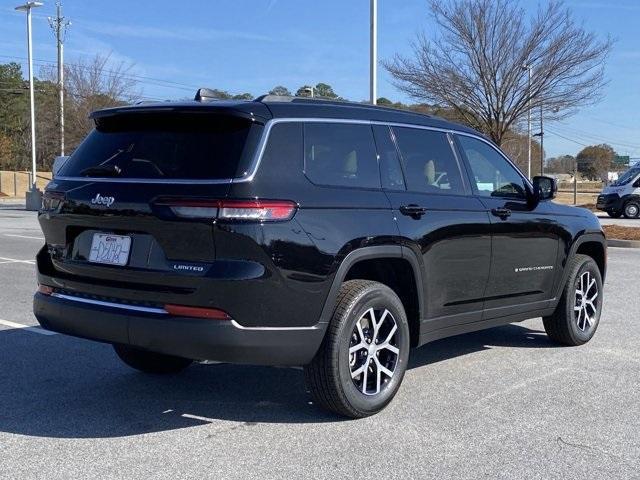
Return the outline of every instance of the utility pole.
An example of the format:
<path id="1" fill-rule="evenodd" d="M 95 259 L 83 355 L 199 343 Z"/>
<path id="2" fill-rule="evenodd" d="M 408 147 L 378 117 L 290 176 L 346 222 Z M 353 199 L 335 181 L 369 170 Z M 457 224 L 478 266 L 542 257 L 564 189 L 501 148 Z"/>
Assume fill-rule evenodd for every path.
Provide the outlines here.
<path id="1" fill-rule="evenodd" d="M 48 17 L 49 23 L 55 35 L 57 44 L 57 56 L 58 78 L 59 102 L 59 117 L 60 139 L 60 156 L 65 156 L 64 135 L 64 75 L 63 52 L 63 47 L 66 30 L 71 24 L 62 15 L 62 6 L 61 2 L 56 2 L 56 17 Z"/>
<path id="2" fill-rule="evenodd" d="M 532 66 L 526 62 L 521 68 L 528 70 L 528 86 L 527 90 L 528 104 L 528 142 L 528 178 L 531 179 L 531 148 L 532 138 L 531 115 L 531 88 Z"/>
<path id="3" fill-rule="evenodd" d="M 540 108 L 540 175 L 544 175 L 544 139 L 543 118 L 543 107 L 541 103 Z"/>
<path id="4" fill-rule="evenodd" d="M 578 161 L 576 157 L 574 160 L 574 187 L 573 189 L 574 205 L 577 205 L 577 189 L 578 169 Z"/>
<path id="5" fill-rule="evenodd" d="M 370 0 L 370 100 L 371 104 L 376 105 L 377 101 L 377 0 Z"/>

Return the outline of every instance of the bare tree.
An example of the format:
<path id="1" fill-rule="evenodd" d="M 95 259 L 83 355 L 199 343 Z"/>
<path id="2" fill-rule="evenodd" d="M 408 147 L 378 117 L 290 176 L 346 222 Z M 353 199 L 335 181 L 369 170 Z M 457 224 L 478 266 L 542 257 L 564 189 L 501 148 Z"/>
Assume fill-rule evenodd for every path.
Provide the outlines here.
<path id="1" fill-rule="evenodd" d="M 528 138 L 526 134 L 520 134 L 511 130 L 504 135 L 501 145 L 502 150 L 506 153 L 519 168 L 522 172 L 526 172 L 528 168 Z M 540 156 L 540 151 L 541 147 L 539 141 L 532 140 L 531 146 L 533 159 L 538 159 Z M 531 167 L 532 175 L 540 175 L 540 161 L 532 161 Z"/>
<path id="2" fill-rule="evenodd" d="M 65 65 L 65 103 L 66 139 L 71 152 L 93 127 L 93 122 L 89 119 L 89 115 L 92 111 L 136 102 L 140 99 L 141 93 L 138 88 L 138 81 L 130 74 L 134 64 L 112 61 L 110 54 L 97 54 L 89 59 L 81 59 Z M 55 82 L 57 75 L 55 67 L 45 67 L 41 73 L 43 77 Z"/>
<path id="3" fill-rule="evenodd" d="M 452 0 L 448 2 L 430 0 L 430 10 L 440 33 L 431 40 L 421 33 L 413 44 L 413 57 L 405 57 L 398 55 L 383 64 L 394 78 L 397 87 L 414 98 L 454 110 L 470 125 L 486 133 L 496 144 L 501 144 L 507 133 L 525 116 L 531 102 L 532 109 L 543 105 L 547 118 L 562 118 L 576 112 L 576 108 L 599 101 L 604 83 L 604 62 L 613 45 L 611 39 L 600 40 L 593 34 L 574 22 L 569 11 L 561 1 L 550 1 L 527 20 L 525 10 L 512 0 Z M 525 64 L 532 67 L 531 89 L 528 88 L 528 73 Z"/>
<path id="4" fill-rule="evenodd" d="M 140 97 L 140 93 L 137 88 L 137 80 L 129 75 L 134 65 L 111 61 L 111 55 L 97 54 L 89 60 L 80 60 L 71 64 L 65 65 L 65 73 L 66 91 L 69 98 L 67 110 L 67 121 L 69 136 L 69 144 L 76 145 L 93 127 L 93 122 L 89 120 L 89 114 L 95 110 L 136 102 Z"/>

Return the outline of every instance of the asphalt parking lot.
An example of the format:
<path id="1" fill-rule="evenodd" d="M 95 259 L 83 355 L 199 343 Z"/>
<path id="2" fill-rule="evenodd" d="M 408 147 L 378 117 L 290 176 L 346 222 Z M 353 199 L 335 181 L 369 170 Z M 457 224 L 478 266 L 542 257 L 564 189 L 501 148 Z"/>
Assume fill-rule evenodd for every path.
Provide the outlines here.
<path id="1" fill-rule="evenodd" d="M 22 327 L 38 325 L 31 312 L 31 296 L 35 288 L 34 255 L 43 242 L 34 214 L 0 204 L 0 472 L 0 478 L 220 478 L 310 478 L 537 478 L 541 479 L 640 478 L 640 297 L 637 284 L 640 250 L 610 248 L 605 306 L 598 333 L 590 344 L 577 348 L 558 347 L 548 341 L 539 319 L 435 342 L 414 351 L 402 388 L 392 405 L 379 415 L 359 421 L 343 421 L 316 408 L 305 392 L 299 369 L 197 364 L 179 376 L 157 377 L 137 373 L 118 362 L 110 346 Z"/>

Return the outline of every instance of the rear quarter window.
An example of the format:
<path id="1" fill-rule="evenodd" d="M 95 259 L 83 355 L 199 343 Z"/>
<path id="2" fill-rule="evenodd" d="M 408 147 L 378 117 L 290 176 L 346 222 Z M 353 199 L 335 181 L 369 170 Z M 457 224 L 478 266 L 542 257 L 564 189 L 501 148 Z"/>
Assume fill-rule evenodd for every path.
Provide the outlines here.
<path id="1" fill-rule="evenodd" d="M 312 123 L 304 123 L 304 173 L 312 183 L 320 185 L 365 188 L 380 188 L 380 179 L 377 156 L 371 126 L 362 124 L 334 123 Z"/>

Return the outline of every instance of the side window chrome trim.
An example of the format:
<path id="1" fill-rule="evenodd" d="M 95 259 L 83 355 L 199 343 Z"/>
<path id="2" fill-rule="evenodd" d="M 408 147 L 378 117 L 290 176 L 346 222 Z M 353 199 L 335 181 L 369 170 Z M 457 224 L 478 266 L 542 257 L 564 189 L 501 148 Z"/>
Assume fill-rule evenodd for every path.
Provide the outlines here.
<path id="1" fill-rule="evenodd" d="M 172 184 L 231 184 L 251 182 L 254 178 L 259 168 L 273 126 L 282 123 L 311 122 L 380 125 L 391 127 L 402 127 L 429 130 L 447 133 L 455 135 L 463 135 L 477 139 L 487 144 L 495 150 L 513 166 L 517 172 L 531 188 L 531 184 L 518 168 L 501 150 L 496 148 L 491 142 L 479 135 L 454 129 L 449 129 L 415 124 L 372 120 L 338 118 L 306 117 L 282 117 L 268 120 L 265 125 L 253 159 L 248 169 L 242 176 L 236 178 L 208 180 L 204 179 L 195 180 L 191 179 L 162 179 L 95 177 L 72 177 L 62 176 L 56 177 L 57 180 L 78 181 L 94 181 L 118 183 Z"/>

